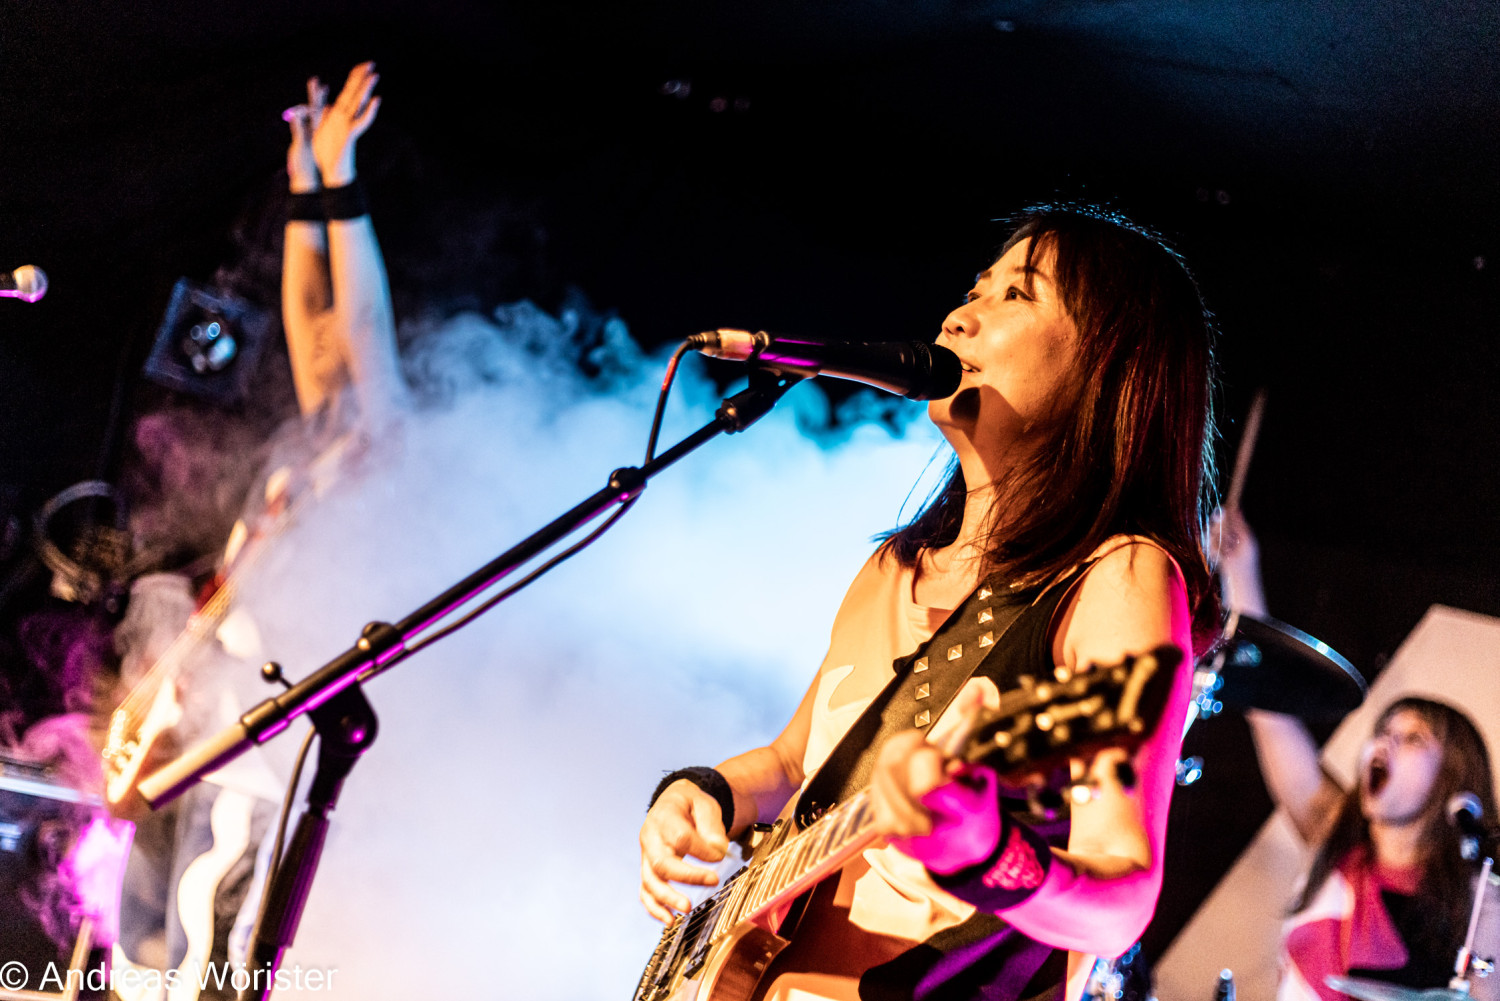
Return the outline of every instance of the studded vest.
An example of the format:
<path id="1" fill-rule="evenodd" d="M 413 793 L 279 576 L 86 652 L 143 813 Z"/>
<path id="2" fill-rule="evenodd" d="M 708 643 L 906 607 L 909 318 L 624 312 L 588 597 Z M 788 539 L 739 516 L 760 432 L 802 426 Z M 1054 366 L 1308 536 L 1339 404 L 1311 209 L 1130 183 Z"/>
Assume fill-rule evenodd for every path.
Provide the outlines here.
<path id="1" fill-rule="evenodd" d="M 1052 667 L 1048 630 L 1057 606 L 1089 564 L 1085 564 L 1046 587 L 1016 592 L 990 579 L 980 585 L 917 651 L 894 661 L 894 676 L 849 728 L 801 794 L 795 815 L 803 825 L 831 806 L 867 785 L 879 747 L 888 736 L 912 728 L 928 730 L 969 678 L 988 677 L 1002 691 L 1015 686 L 1021 675 L 1049 675 Z"/>

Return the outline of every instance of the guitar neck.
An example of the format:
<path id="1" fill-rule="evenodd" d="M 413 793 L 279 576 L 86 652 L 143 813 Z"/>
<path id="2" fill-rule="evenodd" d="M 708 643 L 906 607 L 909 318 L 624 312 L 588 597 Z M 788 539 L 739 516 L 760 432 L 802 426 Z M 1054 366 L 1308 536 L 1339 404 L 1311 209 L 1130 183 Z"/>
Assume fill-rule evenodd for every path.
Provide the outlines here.
<path id="1" fill-rule="evenodd" d="M 1111 745 L 1133 749 L 1146 734 L 1148 720 L 1160 719 L 1175 666 L 1183 654 L 1169 645 L 1138 658 L 1077 675 L 1063 673 L 1046 681 L 1026 680 L 1000 697 L 1008 712 L 987 714 L 983 721 L 970 720 L 951 736 L 948 753 L 975 762 L 988 758 L 1003 772 L 1033 767 L 1063 755 L 1086 755 Z M 745 920 L 767 925 L 776 910 L 837 869 L 876 839 L 870 791 L 866 788 L 828 811 L 814 823 L 773 848 L 765 859 L 753 865 L 714 898 L 715 928 L 723 931 Z"/>
<path id="2" fill-rule="evenodd" d="M 722 930 L 744 921 L 766 924 L 778 909 L 839 868 L 878 838 L 874 830 L 874 815 L 869 790 L 863 790 L 827 812 L 814 823 L 771 850 L 761 863 L 743 874 L 731 887 L 723 903 L 716 924 Z"/>
<path id="3" fill-rule="evenodd" d="M 1133 751 L 1161 718 L 1183 652 L 1168 644 L 1143 655 L 1076 673 L 1057 668 L 1049 678 L 1021 677 L 999 700 L 1006 711 L 978 712 L 965 718 L 944 742 L 944 753 L 971 764 L 993 768 L 1002 781 L 1018 780 L 1076 757 L 1087 758 L 1108 746 Z M 717 942 L 737 941 L 747 924 L 775 935 L 790 901 L 845 865 L 853 856 L 877 840 L 870 790 L 866 789 L 844 800 L 800 832 L 791 833 L 790 820 L 783 820 L 750 862 L 707 899 L 666 930 L 637 988 L 636 1001 L 677 1000 L 679 986 L 699 975 Z M 758 971 L 769 957 L 762 955 Z"/>

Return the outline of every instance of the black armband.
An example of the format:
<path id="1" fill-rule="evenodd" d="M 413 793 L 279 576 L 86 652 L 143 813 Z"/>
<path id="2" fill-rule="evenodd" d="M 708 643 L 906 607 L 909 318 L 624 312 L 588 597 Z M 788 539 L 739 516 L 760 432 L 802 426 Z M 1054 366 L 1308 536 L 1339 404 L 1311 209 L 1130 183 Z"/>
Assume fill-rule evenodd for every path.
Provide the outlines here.
<path id="1" fill-rule="evenodd" d="M 369 211 L 364 189 L 359 180 L 355 179 L 348 184 L 343 186 L 323 189 L 321 193 L 324 216 L 328 221 L 350 220 L 366 215 Z"/>
<path id="2" fill-rule="evenodd" d="M 1002 827 L 995 851 L 985 860 L 951 874 L 930 873 L 935 883 L 945 891 L 983 911 L 997 913 L 1021 903 L 1040 888 L 1052 861 L 1052 851 L 1046 841 L 1031 828 L 1002 812 Z"/>
<path id="3" fill-rule="evenodd" d="M 698 766 L 679 769 L 668 774 L 663 778 L 654 791 L 648 804 L 648 810 L 671 784 L 680 779 L 686 779 L 694 784 L 717 801 L 720 807 L 724 826 L 726 832 L 732 827 L 735 813 L 733 792 L 724 776 L 714 768 Z"/>
<path id="4" fill-rule="evenodd" d="M 322 222 L 325 218 L 322 196 L 321 192 L 307 192 L 303 193 L 292 193 L 289 198 L 287 221 L 301 221 Z"/>

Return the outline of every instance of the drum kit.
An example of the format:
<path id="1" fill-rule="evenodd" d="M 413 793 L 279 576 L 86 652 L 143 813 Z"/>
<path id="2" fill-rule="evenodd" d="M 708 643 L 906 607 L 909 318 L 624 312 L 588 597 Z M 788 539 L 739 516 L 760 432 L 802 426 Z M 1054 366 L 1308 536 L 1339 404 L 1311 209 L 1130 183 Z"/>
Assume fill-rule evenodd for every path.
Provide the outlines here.
<path id="1" fill-rule="evenodd" d="M 1289 625 L 1266 617 L 1231 611 L 1219 647 L 1200 662 L 1195 680 L 1196 709 L 1207 716 L 1225 707 L 1266 710 L 1296 715 L 1310 722 L 1325 722 L 1344 717 L 1362 702 L 1366 691 L 1365 681 L 1353 665 L 1326 644 Z M 1500 1001 L 1500 977 L 1490 978 L 1496 957 L 1476 955 L 1475 944 L 1500 942 L 1500 878 L 1493 874 L 1492 844 L 1480 852 L 1481 865 L 1472 900 L 1466 939 L 1455 960 L 1454 975 L 1446 987 L 1419 990 L 1369 978 L 1328 977 L 1327 986 L 1359 1001 Z"/>
<path id="2" fill-rule="evenodd" d="M 1294 627 L 1264 615 L 1231 608 L 1217 644 L 1197 664 L 1188 723 L 1216 715 L 1225 709 L 1257 709 L 1296 716 L 1314 725 L 1337 722 L 1360 706 L 1368 689 L 1358 669 L 1327 644 Z M 1497 956 L 1475 954 L 1476 942 L 1489 946 L 1500 941 L 1500 878 L 1492 873 L 1496 836 L 1488 831 L 1474 857 L 1482 862 L 1474 890 L 1466 939 L 1455 958 L 1453 976 L 1446 987 L 1416 989 L 1374 979 L 1329 976 L 1325 986 L 1360 1001 L 1500 1001 L 1500 976 L 1491 977 Z M 1149 970 L 1138 970 L 1137 947 L 1092 976 L 1084 996 L 1116 1001 L 1152 998 Z M 1264 393 L 1257 395 L 1248 414 L 1224 508 L 1237 511 L 1264 406 Z M 1234 1001 L 1233 972 L 1224 970 L 1214 988 L 1214 1001 Z M 1192 757 L 1178 764 L 1178 782 L 1187 785 L 1201 775 L 1202 761 Z"/>

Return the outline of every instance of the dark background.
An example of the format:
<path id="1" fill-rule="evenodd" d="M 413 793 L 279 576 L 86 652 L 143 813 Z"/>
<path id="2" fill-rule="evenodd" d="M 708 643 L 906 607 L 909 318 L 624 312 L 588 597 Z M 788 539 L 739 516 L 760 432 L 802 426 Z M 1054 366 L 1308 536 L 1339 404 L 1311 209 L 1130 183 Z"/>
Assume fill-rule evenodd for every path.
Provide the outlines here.
<path id="1" fill-rule="evenodd" d="M 516 4 L 216 2 L 8 3 L 0 20 L 0 268 L 32 262 L 48 270 L 53 290 L 38 305 L 0 300 L 0 491 L 18 513 L 78 479 L 118 473 L 125 422 L 142 406 L 138 375 L 174 281 L 227 269 L 240 291 L 274 309 L 285 108 L 312 72 L 337 85 L 355 60 L 378 59 L 385 105 L 359 153 L 403 316 L 530 298 L 551 309 L 581 289 L 600 311 L 619 313 L 650 346 L 711 326 L 740 325 L 866 339 L 929 336 L 1004 235 L 991 220 L 1036 200 L 1067 196 L 1106 201 L 1167 232 L 1183 248 L 1220 320 L 1226 458 L 1254 390 L 1268 390 L 1266 421 L 1243 503 L 1261 537 L 1271 612 L 1327 641 L 1372 676 L 1432 602 L 1500 615 L 1496 329 L 1500 145 L 1500 7 L 1492 2 L 980 0 L 779 0 Z M 1189 749 L 1207 755 L 1206 779 L 1178 797 L 1167 893 L 1149 944 L 1162 945 L 1267 811 L 1241 721 L 1228 717 L 1194 729 Z"/>

